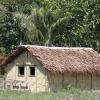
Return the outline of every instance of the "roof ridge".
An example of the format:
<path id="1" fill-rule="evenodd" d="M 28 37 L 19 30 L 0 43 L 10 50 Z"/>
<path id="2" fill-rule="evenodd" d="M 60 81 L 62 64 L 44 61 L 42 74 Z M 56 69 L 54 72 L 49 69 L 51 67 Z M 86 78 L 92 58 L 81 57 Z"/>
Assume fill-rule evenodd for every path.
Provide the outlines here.
<path id="1" fill-rule="evenodd" d="M 79 49 L 80 51 L 80 49 L 87 50 L 93 50 L 93 48 L 85 47 L 53 47 L 45 46 L 33 45 L 20 45 L 21 47 L 25 47 L 25 48 L 29 47 L 36 48 L 42 48 L 55 49 L 71 49 L 75 50 Z"/>

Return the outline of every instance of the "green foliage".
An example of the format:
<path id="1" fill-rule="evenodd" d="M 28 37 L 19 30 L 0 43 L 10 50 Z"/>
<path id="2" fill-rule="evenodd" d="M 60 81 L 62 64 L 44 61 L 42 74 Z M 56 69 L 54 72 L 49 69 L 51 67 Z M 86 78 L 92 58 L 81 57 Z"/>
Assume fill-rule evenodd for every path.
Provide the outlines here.
<path id="1" fill-rule="evenodd" d="M 5 53 L 7 54 L 14 50 L 16 46 L 23 43 L 24 44 L 47 45 L 48 46 L 59 46 L 78 47 L 91 47 L 98 51 L 100 51 L 100 6 L 100 0 L 51 0 L 0 0 L 0 47 L 4 47 L 5 49 Z"/>
<path id="2" fill-rule="evenodd" d="M 4 56 L 5 55 L 6 51 L 4 47 L 0 47 L 0 55 Z"/>
<path id="3" fill-rule="evenodd" d="M 81 90 L 73 87 L 69 87 L 69 88 L 62 90 L 65 92 L 71 94 L 80 94 Z"/>
<path id="4" fill-rule="evenodd" d="M 80 91 L 80 93 L 73 93 L 75 94 L 70 93 L 66 92 L 68 93 L 60 91 L 56 93 L 50 92 L 51 93 L 46 92 L 42 93 L 34 93 L 34 94 L 27 91 L 26 92 L 22 91 L 16 91 L 12 90 L 14 91 L 6 90 L 0 90 L 0 99 L 3 100 L 99 100 L 100 98 L 100 93 L 95 91 L 94 92 L 92 91 Z"/>
<path id="5" fill-rule="evenodd" d="M 3 80 L 4 78 L 4 77 L 0 72 L 0 80 Z"/>

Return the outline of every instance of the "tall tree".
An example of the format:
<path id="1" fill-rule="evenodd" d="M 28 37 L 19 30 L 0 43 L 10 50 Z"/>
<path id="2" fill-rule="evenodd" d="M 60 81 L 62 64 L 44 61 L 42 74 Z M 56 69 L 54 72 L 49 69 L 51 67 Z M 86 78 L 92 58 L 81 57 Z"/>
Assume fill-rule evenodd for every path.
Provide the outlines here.
<path id="1" fill-rule="evenodd" d="M 1 8 L 3 7 L 7 10 L 2 11 L 3 15 L 0 15 L 0 43 L 1 47 L 7 48 L 6 49 L 7 53 L 13 49 L 15 47 L 22 42 L 22 43 L 27 44 L 47 45 L 48 46 L 57 46 L 84 47 L 91 47 L 98 51 L 100 51 L 100 24 L 100 1 L 98 0 L 49 0 L 1 0 L 0 3 L 2 4 Z"/>

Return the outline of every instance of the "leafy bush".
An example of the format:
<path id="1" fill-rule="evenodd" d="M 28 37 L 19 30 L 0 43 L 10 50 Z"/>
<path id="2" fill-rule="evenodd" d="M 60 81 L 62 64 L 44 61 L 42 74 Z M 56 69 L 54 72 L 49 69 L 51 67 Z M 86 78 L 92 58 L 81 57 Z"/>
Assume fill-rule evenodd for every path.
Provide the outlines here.
<path id="1" fill-rule="evenodd" d="M 69 94 L 78 94 L 82 91 L 81 90 L 73 87 L 68 87 L 70 88 L 67 88 L 63 90 L 61 90 Z"/>

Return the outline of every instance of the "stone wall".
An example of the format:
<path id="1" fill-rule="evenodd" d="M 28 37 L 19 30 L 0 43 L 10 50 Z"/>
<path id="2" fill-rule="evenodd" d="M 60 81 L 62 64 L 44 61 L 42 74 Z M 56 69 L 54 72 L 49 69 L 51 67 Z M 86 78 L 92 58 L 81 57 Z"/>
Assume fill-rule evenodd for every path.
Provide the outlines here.
<path id="1" fill-rule="evenodd" d="M 48 90 L 47 88 L 48 84 L 47 86 L 47 80 L 46 76 L 48 76 L 44 74 L 46 74 L 46 70 L 42 67 L 41 66 L 37 61 L 30 53 L 26 52 L 23 53 L 14 60 L 9 64 L 7 65 L 6 72 L 6 80 L 15 80 L 22 81 L 28 85 L 28 89 L 32 91 L 33 92 L 39 92 Z M 25 69 L 25 75 L 23 76 L 19 76 L 18 73 L 18 65 L 24 65 Z M 29 66 L 31 65 L 35 67 L 35 76 L 30 76 L 30 71 Z"/>

